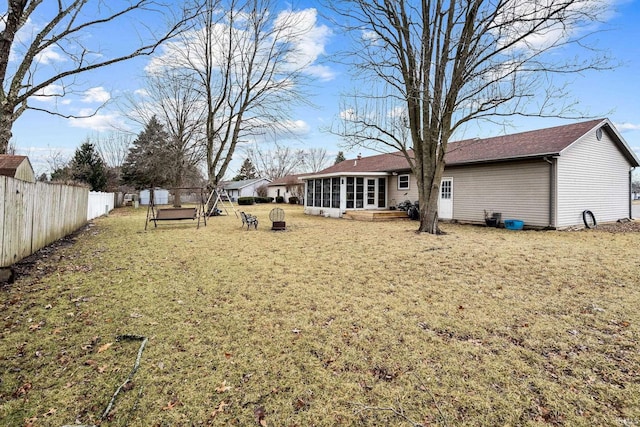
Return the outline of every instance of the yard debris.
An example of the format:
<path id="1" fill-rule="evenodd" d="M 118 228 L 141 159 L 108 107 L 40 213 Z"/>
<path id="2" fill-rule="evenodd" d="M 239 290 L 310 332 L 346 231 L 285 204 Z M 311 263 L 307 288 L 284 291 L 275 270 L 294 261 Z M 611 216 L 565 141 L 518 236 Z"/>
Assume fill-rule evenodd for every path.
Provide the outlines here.
<path id="1" fill-rule="evenodd" d="M 226 380 L 225 379 L 219 387 L 216 387 L 216 392 L 221 393 L 223 393 L 231 389 L 231 386 L 228 386 L 226 382 Z"/>
<path id="2" fill-rule="evenodd" d="M 261 406 L 254 408 L 254 414 L 256 422 L 261 426 L 266 427 L 267 423 L 265 419 L 266 414 L 265 409 Z"/>
<path id="3" fill-rule="evenodd" d="M 215 418 L 218 414 L 223 413 L 225 409 L 225 407 L 229 406 L 226 402 L 222 401 L 221 401 L 217 408 L 212 412 L 211 417 L 211 418 Z"/>
<path id="4" fill-rule="evenodd" d="M 116 337 L 116 341 L 131 340 L 138 340 L 142 341 L 137 354 L 136 360 L 132 369 L 128 376 L 125 380 L 123 384 L 118 387 L 112 397 L 107 407 L 101 417 L 102 421 L 106 418 L 110 412 L 116 398 L 122 389 L 131 381 L 133 376 L 136 372 L 139 366 L 142 354 L 146 345 L 148 341 L 148 338 L 143 336 L 137 335 L 126 335 L 120 335 Z"/>
<path id="5" fill-rule="evenodd" d="M 98 348 L 97 353 L 100 353 L 105 351 L 109 349 L 113 344 L 114 343 L 106 343 Z"/>

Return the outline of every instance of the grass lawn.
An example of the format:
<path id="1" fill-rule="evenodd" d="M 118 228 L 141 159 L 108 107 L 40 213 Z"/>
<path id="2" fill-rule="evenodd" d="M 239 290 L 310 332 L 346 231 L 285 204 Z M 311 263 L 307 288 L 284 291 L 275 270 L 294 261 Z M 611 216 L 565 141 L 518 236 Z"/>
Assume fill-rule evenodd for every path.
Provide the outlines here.
<path id="1" fill-rule="evenodd" d="M 0 290 L 0 426 L 57 426 L 78 424 L 112 426 L 337 426 L 430 426 L 501 425 L 640 426 L 640 286 L 640 232 L 612 233 L 601 230 L 572 231 L 516 231 L 444 224 L 445 236 L 415 235 L 416 222 L 373 223 L 304 216 L 300 207 L 284 206 L 288 231 L 270 232 L 269 205 L 247 207 L 261 221 L 257 231 L 242 229 L 235 215 L 215 217 L 198 230 L 191 221 L 165 222 L 144 232 L 144 209 L 121 208 L 78 235 L 73 245 L 63 245 L 35 263 L 31 274 Z M 115 339 L 125 333 L 149 338 L 133 379 L 122 388 L 106 418 L 100 419 L 117 388 L 125 381 L 136 361 L 141 341 Z"/>

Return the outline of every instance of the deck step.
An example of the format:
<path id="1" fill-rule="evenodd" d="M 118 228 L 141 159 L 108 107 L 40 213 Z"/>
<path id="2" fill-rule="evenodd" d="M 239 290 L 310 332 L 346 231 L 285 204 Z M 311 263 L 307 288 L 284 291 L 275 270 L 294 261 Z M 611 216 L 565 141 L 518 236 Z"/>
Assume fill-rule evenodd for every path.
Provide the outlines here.
<path id="1" fill-rule="evenodd" d="M 349 210 L 344 213 L 343 218 L 361 221 L 388 221 L 402 219 L 409 219 L 406 212 L 398 210 Z"/>

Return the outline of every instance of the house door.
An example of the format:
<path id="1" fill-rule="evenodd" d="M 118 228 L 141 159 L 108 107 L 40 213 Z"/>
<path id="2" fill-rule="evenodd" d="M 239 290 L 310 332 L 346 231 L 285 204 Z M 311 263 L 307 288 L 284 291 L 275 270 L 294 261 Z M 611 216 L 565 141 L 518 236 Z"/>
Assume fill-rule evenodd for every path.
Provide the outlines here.
<path id="1" fill-rule="evenodd" d="M 366 202 L 365 209 L 377 209 L 377 204 L 376 202 L 377 198 L 377 178 L 366 178 Z"/>
<path id="2" fill-rule="evenodd" d="M 439 219 L 453 219 L 453 178 L 443 178 L 441 181 L 438 208 L 438 215 Z"/>

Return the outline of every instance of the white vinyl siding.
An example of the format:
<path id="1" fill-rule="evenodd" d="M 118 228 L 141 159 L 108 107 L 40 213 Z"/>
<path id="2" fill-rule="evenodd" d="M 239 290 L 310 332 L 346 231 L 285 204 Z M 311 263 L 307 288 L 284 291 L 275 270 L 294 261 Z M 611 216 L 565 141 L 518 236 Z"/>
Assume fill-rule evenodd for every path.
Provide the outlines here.
<path id="1" fill-rule="evenodd" d="M 410 180 L 414 185 L 410 186 L 409 190 L 398 190 L 398 175 L 394 175 L 389 177 L 388 194 L 389 205 L 397 205 L 405 200 L 409 200 L 413 202 L 417 201 L 419 197 L 418 194 L 418 188 L 417 188 L 415 176 L 411 175 Z"/>
<path id="2" fill-rule="evenodd" d="M 629 171 L 630 165 L 605 130 L 599 142 L 596 137 L 595 129 L 562 152 L 558 162 L 558 224 L 558 228 L 583 224 L 582 213 L 585 209 L 593 212 L 598 222 L 604 222 L 615 221 L 629 216 Z"/>
<path id="3" fill-rule="evenodd" d="M 484 222 L 484 211 L 502 213 L 502 222 L 506 219 L 516 219 L 523 220 L 526 226 L 545 227 L 549 226 L 550 164 L 541 159 L 533 161 L 445 168 L 446 177 L 453 177 L 453 205 L 454 219 L 463 222 Z"/>

